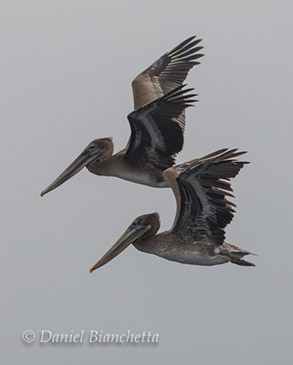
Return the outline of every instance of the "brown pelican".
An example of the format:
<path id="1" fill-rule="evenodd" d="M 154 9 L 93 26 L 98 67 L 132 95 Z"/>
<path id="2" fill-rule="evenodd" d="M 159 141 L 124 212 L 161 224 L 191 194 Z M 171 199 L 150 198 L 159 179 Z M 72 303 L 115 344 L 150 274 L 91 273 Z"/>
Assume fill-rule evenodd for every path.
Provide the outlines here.
<path id="1" fill-rule="evenodd" d="M 130 181 L 154 187 L 169 187 L 162 175 L 163 171 L 175 163 L 175 156 L 183 147 L 185 121 L 185 108 L 194 100 L 187 102 L 188 97 L 185 93 L 190 90 L 181 90 L 182 84 L 191 68 L 199 63 L 197 59 L 204 55 L 198 52 L 204 47 L 196 46 L 201 40 L 192 36 L 161 57 L 133 80 L 132 85 L 135 110 L 128 115 L 131 130 L 131 134 L 128 144 L 124 149 L 113 155 L 114 148 L 112 138 L 103 138 L 92 141 L 67 169 L 51 184 L 42 192 L 41 196 L 58 187 L 86 166 L 89 171 L 97 175 L 118 177 Z"/>
<path id="2" fill-rule="evenodd" d="M 232 189 L 229 180 L 236 176 L 245 163 L 234 158 L 246 152 L 237 152 L 237 148 L 231 150 L 223 149 L 206 156 L 168 169 L 164 173 L 164 177 L 170 185 L 176 198 L 177 204 L 177 211 L 175 220 L 170 230 L 156 235 L 160 227 L 160 221 L 158 213 L 147 214 L 136 218 L 121 237 L 113 246 L 90 270 L 91 272 L 109 262 L 132 243 L 140 251 L 153 254 L 171 261 L 187 264 L 212 266 L 229 262 L 244 266 L 255 266 L 241 257 L 252 253 L 225 242 L 225 228 L 233 218 L 235 204 L 226 199 L 227 196 L 234 197 L 231 193 Z"/>

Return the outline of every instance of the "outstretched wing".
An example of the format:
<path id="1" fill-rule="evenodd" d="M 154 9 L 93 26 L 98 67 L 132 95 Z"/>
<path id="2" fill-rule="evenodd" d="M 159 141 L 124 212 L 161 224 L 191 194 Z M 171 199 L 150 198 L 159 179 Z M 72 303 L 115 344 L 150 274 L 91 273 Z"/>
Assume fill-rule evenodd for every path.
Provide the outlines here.
<path id="1" fill-rule="evenodd" d="M 173 165 L 175 161 L 175 155 L 183 148 L 183 140 L 184 126 L 179 117 L 186 108 L 193 105 L 196 100 L 192 99 L 197 94 L 189 94 L 194 89 L 183 89 L 185 85 L 178 87 L 164 96 L 133 112 L 128 115 L 128 119 L 131 127 L 131 135 L 124 158 L 130 161 L 141 164 L 147 164 L 163 170 Z"/>
<path id="2" fill-rule="evenodd" d="M 192 36 L 164 55 L 157 60 L 149 67 L 141 73 L 132 81 L 132 85 L 134 101 L 134 108 L 137 109 L 163 96 L 182 84 L 191 68 L 201 62 L 195 61 L 204 55 L 198 52 L 204 47 L 195 46 L 202 40 L 200 39 L 195 39 L 197 36 Z"/>
<path id="3" fill-rule="evenodd" d="M 170 168 L 163 173 L 164 176 L 172 188 L 176 198 L 177 204 L 177 211 L 175 220 L 172 229 L 172 233 L 180 236 L 182 235 L 192 237 L 193 241 L 210 242 L 221 245 L 224 241 L 225 237 L 225 227 L 230 223 L 233 218 L 235 204 L 226 199 L 226 196 L 233 197 L 231 193 L 232 189 L 229 180 L 235 177 L 246 162 L 238 161 L 234 158 L 247 152 L 237 152 L 237 149 L 223 149 L 201 158 Z"/>

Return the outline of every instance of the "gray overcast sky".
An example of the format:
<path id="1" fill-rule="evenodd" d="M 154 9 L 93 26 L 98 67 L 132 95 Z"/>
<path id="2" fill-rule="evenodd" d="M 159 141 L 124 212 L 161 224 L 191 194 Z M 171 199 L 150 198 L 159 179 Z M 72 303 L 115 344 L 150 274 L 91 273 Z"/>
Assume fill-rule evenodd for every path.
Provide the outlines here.
<path id="1" fill-rule="evenodd" d="M 292 1 L 273 1 L 132 1 L 1 1 L 0 11 L 1 143 L 1 222 L 2 260 L 0 270 L 2 302 L 0 347 L 3 363 L 46 364 L 58 363 L 71 364 L 161 363 L 234 364 L 292 364 L 292 237 L 289 233 L 292 219 Z M 131 80 L 157 58 L 186 38 L 195 34 L 202 38 L 206 56 L 202 60 L 202 64 L 191 71 L 187 82 L 199 93 L 200 104 L 188 112 L 184 151 L 177 158 L 178 163 L 224 147 L 238 147 L 248 151 L 247 160 L 252 161 L 233 182 L 238 209 L 234 220 L 227 230 L 227 241 L 260 254 L 252 259 L 257 266 L 250 269 L 229 264 L 213 267 L 181 265 L 141 253 L 132 246 L 109 264 L 92 274 L 87 271 L 115 241 L 136 216 L 155 211 L 160 213 L 163 230 L 171 226 L 175 212 L 175 202 L 171 190 L 152 189 L 113 178 L 96 177 L 85 170 L 55 191 L 42 198 L 38 195 L 81 151 L 94 138 L 113 136 L 116 149 L 122 148 L 128 140 L 129 128 L 126 116 L 132 109 Z M 111 333 L 152 331 L 161 335 L 159 345 L 97 345 L 79 344 L 39 345 L 38 338 L 42 328 L 58 333 L 95 329 Z M 37 341 L 30 345 L 23 344 L 21 337 L 26 328 L 36 331 Z"/>

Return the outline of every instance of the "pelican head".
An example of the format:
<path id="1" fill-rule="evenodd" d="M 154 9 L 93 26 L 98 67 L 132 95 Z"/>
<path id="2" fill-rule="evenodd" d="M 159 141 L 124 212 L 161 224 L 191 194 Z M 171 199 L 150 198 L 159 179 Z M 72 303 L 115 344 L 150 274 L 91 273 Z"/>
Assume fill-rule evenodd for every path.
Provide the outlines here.
<path id="1" fill-rule="evenodd" d="M 90 172 L 91 171 L 91 167 L 100 161 L 104 160 L 112 156 L 114 148 L 112 138 L 108 137 L 109 138 L 103 138 L 92 141 L 72 163 L 48 186 L 45 190 L 41 192 L 41 197 L 61 185 L 76 174 L 86 166 Z"/>
<path id="2" fill-rule="evenodd" d="M 156 234 L 160 227 L 160 219 L 158 213 L 152 213 L 137 217 L 118 240 L 106 253 L 90 270 L 91 273 L 98 268 L 104 265 L 110 261 L 118 255 L 124 250 L 132 243 L 135 244 L 139 240 L 143 240 Z"/>

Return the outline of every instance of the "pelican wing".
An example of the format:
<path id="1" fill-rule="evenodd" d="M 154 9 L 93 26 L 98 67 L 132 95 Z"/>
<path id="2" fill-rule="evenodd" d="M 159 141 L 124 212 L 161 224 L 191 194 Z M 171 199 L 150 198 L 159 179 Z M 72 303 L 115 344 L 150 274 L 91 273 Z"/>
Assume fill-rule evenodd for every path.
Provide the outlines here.
<path id="1" fill-rule="evenodd" d="M 191 68 L 201 62 L 195 61 L 204 55 L 198 52 L 204 47 L 196 46 L 202 39 L 195 39 L 197 36 L 192 36 L 181 43 L 169 52 L 165 54 L 157 60 L 149 67 L 141 73 L 132 81 L 132 85 L 134 101 L 134 108 L 137 109 L 161 97 L 182 84 Z"/>
<path id="2" fill-rule="evenodd" d="M 223 244 L 225 237 L 225 227 L 230 223 L 233 218 L 235 204 L 227 200 L 227 196 L 234 197 L 231 193 L 232 189 L 229 180 L 235 177 L 246 162 L 238 161 L 234 158 L 247 152 L 237 152 L 237 149 L 229 150 L 223 149 L 201 158 L 170 168 L 163 173 L 164 176 L 172 188 L 176 198 L 177 204 L 177 211 L 175 220 L 172 229 L 172 233 L 181 236 L 190 236 L 194 241 L 206 243 Z"/>
<path id="3" fill-rule="evenodd" d="M 131 127 L 131 136 L 125 153 L 124 158 L 135 163 L 144 164 L 148 164 L 163 170 L 173 165 L 175 161 L 175 156 L 183 148 L 183 140 L 184 126 L 179 117 L 186 108 L 193 105 L 196 100 L 192 99 L 197 94 L 189 94 L 194 89 L 183 89 L 185 85 L 178 87 L 160 98 L 143 107 L 136 110 L 128 115 L 128 119 Z"/>

